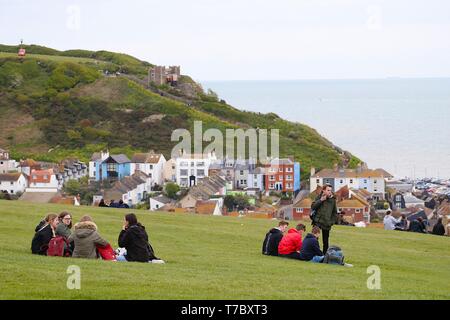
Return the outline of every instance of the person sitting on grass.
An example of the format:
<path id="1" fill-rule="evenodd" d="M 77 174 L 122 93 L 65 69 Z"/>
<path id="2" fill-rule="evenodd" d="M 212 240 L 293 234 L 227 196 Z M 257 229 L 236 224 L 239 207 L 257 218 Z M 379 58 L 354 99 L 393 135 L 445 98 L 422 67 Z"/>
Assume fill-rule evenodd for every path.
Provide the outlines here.
<path id="1" fill-rule="evenodd" d="M 135 214 L 131 213 L 126 215 L 125 215 L 123 227 L 118 238 L 118 246 L 126 249 L 126 254 L 117 256 L 117 261 L 140 262 L 159 262 L 163 261 L 155 256 L 153 249 L 149 243 L 148 235 L 143 225 L 139 223 Z"/>
<path id="2" fill-rule="evenodd" d="M 288 234 L 283 237 L 279 244 L 278 251 L 280 257 L 295 259 L 300 259 L 300 251 L 302 247 L 302 232 L 306 231 L 306 227 L 302 224 L 298 224 L 295 229 L 289 229 Z"/>
<path id="3" fill-rule="evenodd" d="M 346 212 L 343 211 L 339 212 L 338 216 L 338 220 L 337 225 L 350 226 L 355 226 L 354 224 L 350 223 L 345 220 L 345 213 Z"/>
<path id="4" fill-rule="evenodd" d="M 118 208 L 129 208 L 128 204 L 126 204 L 122 201 L 124 200 L 119 200 Z"/>
<path id="5" fill-rule="evenodd" d="M 58 219 L 59 219 L 59 223 L 57 227 L 55 232 L 56 236 L 62 236 L 68 239 L 71 234 L 72 222 L 72 215 L 69 213 L 64 211 L 59 214 Z"/>
<path id="6" fill-rule="evenodd" d="M 405 214 L 402 214 L 400 219 L 398 223 L 395 226 L 395 230 L 398 231 L 407 231 L 409 228 L 410 223 L 409 222 Z"/>
<path id="7" fill-rule="evenodd" d="M 51 239 L 55 237 L 55 231 L 58 225 L 59 221 L 57 214 L 52 213 L 48 214 L 43 225 L 40 224 L 41 228 L 35 233 L 31 246 L 31 250 L 33 254 L 46 255 L 47 253 L 48 245 Z"/>
<path id="8" fill-rule="evenodd" d="M 395 230 L 396 226 L 396 224 L 400 222 L 400 220 L 398 220 L 392 216 L 392 211 L 390 210 L 388 210 L 385 215 L 384 220 L 383 218 L 384 228 L 386 230 Z"/>
<path id="9" fill-rule="evenodd" d="M 410 227 L 409 231 L 411 232 L 422 233 L 426 234 L 427 233 L 426 226 L 421 217 L 418 218 L 410 223 Z"/>
<path id="10" fill-rule="evenodd" d="M 321 231 L 319 227 L 314 226 L 311 233 L 308 234 L 303 241 L 302 248 L 300 252 L 300 259 L 305 261 L 309 261 L 318 263 L 322 263 L 324 259 L 324 255 L 320 248 L 318 239 L 320 236 Z"/>
<path id="11" fill-rule="evenodd" d="M 442 222 L 442 218 L 440 217 L 434 227 L 433 226 L 432 234 L 442 236 L 446 235 L 445 234 L 445 228 Z"/>
<path id="12" fill-rule="evenodd" d="M 274 256 L 279 256 L 278 249 L 279 244 L 283 237 L 283 235 L 290 224 L 286 221 L 280 221 L 277 228 L 272 228 L 266 235 L 263 243 L 262 252 L 265 255 Z"/>
<path id="13" fill-rule="evenodd" d="M 98 206 L 101 207 L 109 207 L 105 202 L 103 198 L 100 200 L 100 201 Z"/>
<path id="14" fill-rule="evenodd" d="M 68 240 L 74 244 L 74 248 L 73 252 L 72 257 L 77 258 L 97 259 L 97 254 L 96 245 L 105 246 L 109 243 L 99 235 L 97 225 L 93 222 L 91 217 L 86 215 L 81 218 L 79 223 L 75 224 L 74 231 L 70 236 Z"/>

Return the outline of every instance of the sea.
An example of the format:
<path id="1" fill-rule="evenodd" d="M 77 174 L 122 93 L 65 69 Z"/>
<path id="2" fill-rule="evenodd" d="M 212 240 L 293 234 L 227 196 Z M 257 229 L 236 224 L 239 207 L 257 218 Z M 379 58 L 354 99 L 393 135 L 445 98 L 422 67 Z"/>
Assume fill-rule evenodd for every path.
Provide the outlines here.
<path id="1" fill-rule="evenodd" d="M 220 98 L 238 109 L 266 113 L 272 112 L 287 120 L 302 123 L 313 127 L 322 135 L 343 149 L 349 151 L 367 163 L 370 168 L 383 168 L 399 178 L 427 178 L 450 179 L 450 78 L 388 78 L 382 79 L 330 80 L 242 81 L 201 81 L 204 90 L 209 88 L 218 94 Z"/>

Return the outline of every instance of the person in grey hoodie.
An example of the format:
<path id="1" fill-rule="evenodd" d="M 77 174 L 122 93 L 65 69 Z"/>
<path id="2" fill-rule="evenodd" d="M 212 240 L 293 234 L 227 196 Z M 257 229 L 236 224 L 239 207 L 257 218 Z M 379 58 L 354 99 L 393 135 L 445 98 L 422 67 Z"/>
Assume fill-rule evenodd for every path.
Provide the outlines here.
<path id="1" fill-rule="evenodd" d="M 76 258 L 80 258 L 97 259 L 96 245 L 105 246 L 109 243 L 101 237 L 98 233 L 96 224 L 92 220 L 92 218 L 88 216 L 83 216 L 79 223 L 75 224 L 74 228 L 74 232 L 69 236 L 69 242 L 74 242 L 74 249 L 72 257 Z"/>
<path id="2" fill-rule="evenodd" d="M 69 213 L 64 211 L 59 214 L 58 219 L 59 217 L 59 223 L 57 227 L 56 228 L 55 234 L 58 236 L 62 236 L 68 239 L 71 234 L 72 222 L 72 215 Z"/>

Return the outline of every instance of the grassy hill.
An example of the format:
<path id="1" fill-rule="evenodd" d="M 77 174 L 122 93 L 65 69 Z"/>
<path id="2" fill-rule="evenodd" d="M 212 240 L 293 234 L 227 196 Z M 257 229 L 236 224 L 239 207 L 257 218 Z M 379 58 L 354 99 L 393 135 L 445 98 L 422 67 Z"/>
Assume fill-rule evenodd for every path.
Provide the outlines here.
<path id="1" fill-rule="evenodd" d="M 303 170 L 307 172 L 312 165 L 319 168 L 331 166 L 334 162 L 347 163 L 353 168 L 360 160 L 335 146 L 310 127 L 281 119 L 275 113 L 263 114 L 238 110 L 215 97 L 199 91 L 199 86 L 189 76 L 182 76 L 180 82 L 193 88 L 194 96 L 185 97 L 181 92 L 167 86 L 156 88 L 146 88 L 147 71 L 151 64 L 128 55 L 104 51 L 71 50 L 61 51 L 34 45 L 26 46 L 27 54 L 23 61 L 17 57 L 18 46 L 0 45 L 0 124 L 2 131 L 0 146 L 11 150 L 13 157 L 32 157 L 39 160 L 57 161 L 69 156 L 76 156 L 86 161 L 93 152 L 109 147 L 112 152 L 123 152 L 131 156 L 133 152 L 154 149 L 162 152 L 168 157 L 175 142 L 170 141 L 171 132 L 178 127 L 192 130 L 194 120 L 203 120 L 203 129 L 218 128 L 224 133 L 226 128 L 243 128 L 280 129 L 280 152 L 282 156 L 294 155 L 302 164 Z M 105 69 L 111 73 L 120 72 L 118 77 L 104 76 Z M 183 99 L 188 99 L 193 102 L 189 108 Z"/>
<path id="2" fill-rule="evenodd" d="M 124 263 L 53 257 L 31 256 L 30 247 L 34 227 L 46 213 L 66 210 L 73 213 L 76 222 L 84 214 L 90 214 L 97 224 L 101 235 L 115 246 L 121 229 L 123 216 L 128 210 L 117 209 L 35 204 L 0 200 L 0 299 L 281 299 L 450 299 L 450 293 L 450 238 L 427 235 L 386 231 L 378 229 L 361 229 L 346 227 L 334 227 L 330 242 L 343 247 L 347 262 L 354 264 L 355 268 L 348 268 L 261 256 L 261 242 L 266 232 L 276 222 L 247 218 L 220 217 L 165 213 L 151 213 L 147 211 L 135 211 L 142 223 L 146 226 L 156 254 L 168 263 L 161 265 Z M 66 289 L 67 275 L 66 270 L 69 265 L 78 265 L 81 269 L 81 290 L 70 290 Z M 378 265 L 381 269 L 381 291 L 367 290 L 367 266 Z"/>

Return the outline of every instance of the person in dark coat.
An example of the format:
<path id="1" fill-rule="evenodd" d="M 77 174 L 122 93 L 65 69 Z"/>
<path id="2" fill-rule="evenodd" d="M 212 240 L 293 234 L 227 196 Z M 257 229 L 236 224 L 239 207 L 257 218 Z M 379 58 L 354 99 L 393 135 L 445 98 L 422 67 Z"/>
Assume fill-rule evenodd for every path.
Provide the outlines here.
<path id="1" fill-rule="evenodd" d="M 432 233 L 432 234 L 441 236 L 445 235 L 445 228 L 442 222 L 442 218 L 439 218 L 437 222 L 433 228 Z"/>
<path id="2" fill-rule="evenodd" d="M 104 199 L 101 199 L 98 206 L 101 207 L 107 207 L 109 206 L 105 203 Z"/>
<path id="3" fill-rule="evenodd" d="M 424 223 L 422 218 L 420 217 L 410 223 L 410 227 L 409 231 L 413 232 L 422 233 L 427 233 L 426 229 L 426 225 Z"/>
<path id="4" fill-rule="evenodd" d="M 277 228 L 272 228 L 266 235 L 263 243 L 262 250 L 262 254 L 270 256 L 278 256 L 278 247 L 281 240 L 289 225 L 290 224 L 286 221 L 280 221 Z"/>
<path id="5" fill-rule="evenodd" d="M 109 207 L 114 208 L 118 208 L 118 204 L 114 202 L 116 201 L 112 199 L 110 202 Z"/>
<path id="6" fill-rule="evenodd" d="M 118 207 L 119 208 L 129 208 L 128 204 L 126 204 L 122 201 L 124 200 L 119 200 Z"/>
<path id="7" fill-rule="evenodd" d="M 323 188 L 322 192 L 312 204 L 311 209 L 316 212 L 315 216 L 313 220 L 313 226 L 318 226 L 321 230 L 322 234 L 323 246 L 324 253 L 328 250 L 329 244 L 329 237 L 332 226 L 338 222 L 338 216 L 337 205 L 336 200 L 332 192 L 332 185 L 326 184 Z"/>
<path id="8" fill-rule="evenodd" d="M 148 235 L 146 231 L 144 226 L 139 223 L 135 214 L 131 213 L 126 215 L 124 222 L 123 229 L 119 235 L 118 240 L 118 246 L 126 249 L 126 255 L 117 257 L 117 261 L 142 262 L 151 262 L 154 260 L 162 261 L 155 256 L 152 248 L 149 243 Z"/>
<path id="9" fill-rule="evenodd" d="M 318 240 L 321 231 L 319 227 L 314 226 L 311 233 L 308 234 L 303 240 L 302 248 L 300 252 L 300 260 L 316 262 L 323 263 L 324 256 L 323 252 L 320 250 L 320 246 Z"/>
<path id="10" fill-rule="evenodd" d="M 31 248 L 32 254 L 46 255 L 47 253 L 48 245 L 50 241 L 55 235 L 55 231 L 59 222 L 58 215 L 54 214 L 49 214 L 46 218 L 47 222 L 36 232 L 32 240 Z"/>

